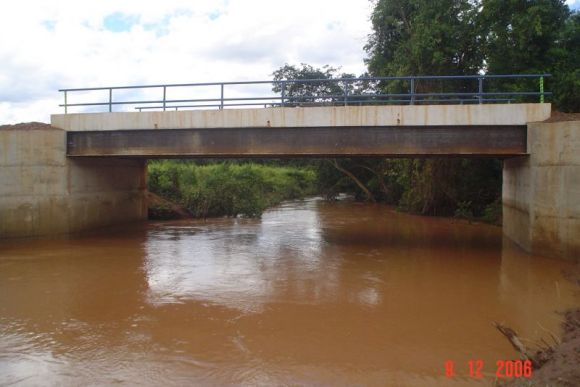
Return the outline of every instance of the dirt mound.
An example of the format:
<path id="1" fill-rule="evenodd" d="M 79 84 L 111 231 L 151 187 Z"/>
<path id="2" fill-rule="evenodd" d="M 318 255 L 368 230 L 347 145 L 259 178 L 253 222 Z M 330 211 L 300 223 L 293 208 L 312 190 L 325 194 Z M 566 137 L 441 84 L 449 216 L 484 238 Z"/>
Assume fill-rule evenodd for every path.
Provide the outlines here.
<path id="1" fill-rule="evenodd" d="M 52 129 L 58 129 L 53 127 L 49 124 L 38 122 L 28 122 L 26 123 L 22 123 L 11 125 L 0 125 L 0 130 L 25 130 Z"/>
<path id="2" fill-rule="evenodd" d="M 553 111 L 550 118 L 542 122 L 554 122 L 573 121 L 580 121 L 580 113 L 565 113 L 561 112 Z"/>

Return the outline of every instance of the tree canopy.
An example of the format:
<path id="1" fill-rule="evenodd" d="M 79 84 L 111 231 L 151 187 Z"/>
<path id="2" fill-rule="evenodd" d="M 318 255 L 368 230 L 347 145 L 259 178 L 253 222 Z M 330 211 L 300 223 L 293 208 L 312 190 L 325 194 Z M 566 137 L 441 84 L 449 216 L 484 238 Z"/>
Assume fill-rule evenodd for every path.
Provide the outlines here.
<path id="1" fill-rule="evenodd" d="M 477 32 L 477 11 L 469 0 L 382 0 L 376 2 L 371 18 L 373 32 L 370 36 L 365 48 L 369 56 L 366 61 L 370 74 L 378 76 L 419 75 L 452 75 L 473 74 L 479 69 L 482 55 L 478 48 L 480 37 Z"/>
<path id="2" fill-rule="evenodd" d="M 368 56 L 366 60 L 369 73 L 376 76 L 401 75 L 455 75 L 485 73 L 498 74 L 552 73 L 554 77 L 549 84 L 554 94 L 553 101 L 557 109 L 564 111 L 578 111 L 580 106 L 580 73 L 578 69 L 580 54 L 580 18 L 577 12 L 571 12 L 563 0 L 376 0 L 371 17 L 372 30 L 365 48 Z M 502 80 L 502 88 L 509 90 L 532 89 L 536 87 L 533 80 L 516 81 Z M 423 84 L 424 88 L 428 89 L 436 86 Z M 491 90 L 499 85 L 490 84 Z"/>

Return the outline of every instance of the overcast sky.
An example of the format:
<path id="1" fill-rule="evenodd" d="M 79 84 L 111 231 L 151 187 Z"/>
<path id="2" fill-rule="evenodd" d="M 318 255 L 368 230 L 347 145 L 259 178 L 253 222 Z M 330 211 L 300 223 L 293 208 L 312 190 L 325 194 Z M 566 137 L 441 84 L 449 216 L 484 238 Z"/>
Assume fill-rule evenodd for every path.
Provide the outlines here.
<path id="1" fill-rule="evenodd" d="M 369 0 L 159 0 L 155 1 L 133 0 L 16 0 L 6 2 L 0 15 L 0 124 L 33 121 L 49 122 L 50 113 L 61 113 L 62 95 L 56 90 L 64 88 L 169 83 L 179 83 L 271 79 L 272 72 L 286 63 L 295 64 L 302 62 L 318 66 L 329 64 L 357 74 L 365 72 L 363 47 L 370 32 L 369 18 L 372 5 Z M 567 1 L 575 8 L 580 8 L 580 0 Z"/>

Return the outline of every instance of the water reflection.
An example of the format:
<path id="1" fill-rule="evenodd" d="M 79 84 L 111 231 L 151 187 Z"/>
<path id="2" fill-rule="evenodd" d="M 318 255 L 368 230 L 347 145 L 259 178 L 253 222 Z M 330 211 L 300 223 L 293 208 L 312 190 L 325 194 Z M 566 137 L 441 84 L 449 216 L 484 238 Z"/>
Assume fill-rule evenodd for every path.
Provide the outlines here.
<path id="1" fill-rule="evenodd" d="M 250 312 L 260 311 L 265 303 L 275 301 L 278 292 L 283 292 L 286 298 L 293 292 L 303 299 L 310 277 L 331 276 L 327 266 L 321 274 L 322 244 L 316 201 L 311 200 L 299 204 L 283 205 L 265 215 L 262 220 L 241 219 L 214 221 L 207 223 L 201 221 L 176 223 L 170 226 L 164 224 L 150 231 L 145 246 L 145 264 L 149 289 L 149 300 L 153 303 L 163 303 L 182 302 L 188 299 L 198 299 Z M 292 224 L 288 223 L 289 212 L 293 220 Z"/>

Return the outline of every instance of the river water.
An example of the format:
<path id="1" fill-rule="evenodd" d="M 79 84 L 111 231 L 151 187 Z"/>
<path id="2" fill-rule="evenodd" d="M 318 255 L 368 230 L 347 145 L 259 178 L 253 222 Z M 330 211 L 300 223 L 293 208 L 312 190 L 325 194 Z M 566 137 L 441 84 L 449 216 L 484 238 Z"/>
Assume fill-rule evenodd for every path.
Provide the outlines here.
<path id="1" fill-rule="evenodd" d="M 569 263 L 525 254 L 502 237 L 501 228 L 446 219 L 421 217 L 398 213 L 384 206 L 313 199 L 299 202 L 290 202 L 265 213 L 261 220 L 225 219 L 148 223 L 73 238 L 0 243 L 0 385 L 104 385 L 122 383 L 133 385 L 383 385 L 419 386 L 442 385 L 491 385 L 494 380 L 497 360 L 518 358 L 508 342 L 491 326 L 493 321 L 503 322 L 529 340 L 549 339 L 551 331 L 558 334 L 562 316 L 555 312 L 579 304 L 577 289 L 561 275 Z M 482 379 L 470 378 L 468 360 L 483 360 Z M 453 361 L 453 376 L 446 377 L 445 361 Z"/>

